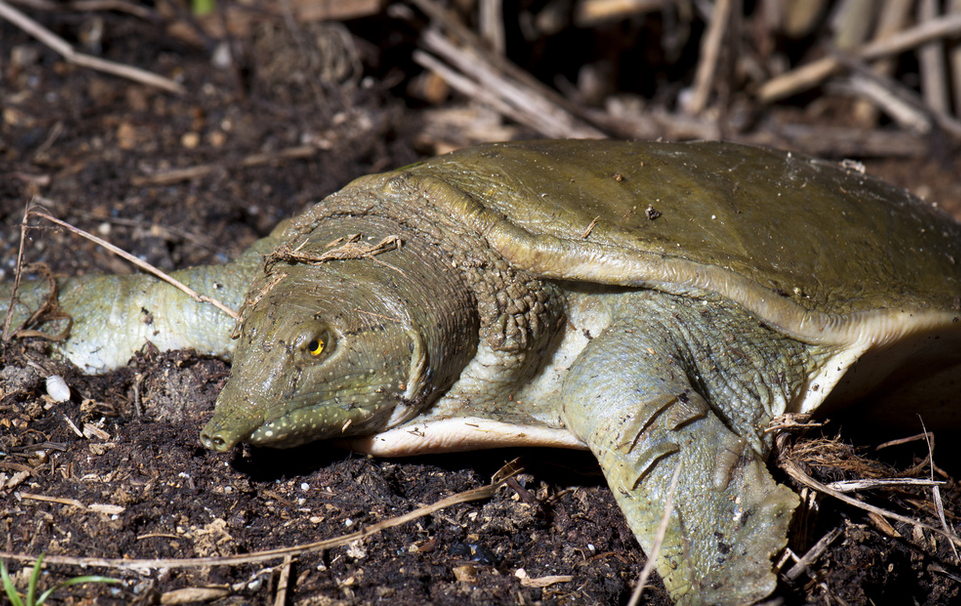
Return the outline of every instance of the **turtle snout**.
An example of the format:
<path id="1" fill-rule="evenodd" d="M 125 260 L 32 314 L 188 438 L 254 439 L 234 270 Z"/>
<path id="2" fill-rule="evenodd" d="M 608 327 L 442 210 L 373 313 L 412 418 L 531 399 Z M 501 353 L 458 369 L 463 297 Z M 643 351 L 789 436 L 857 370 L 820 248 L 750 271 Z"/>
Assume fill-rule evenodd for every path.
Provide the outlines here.
<path id="1" fill-rule="evenodd" d="M 200 442 L 207 449 L 219 452 L 226 452 L 239 443 L 246 440 L 255 429 L 259 426 L 260 422 L 247 416 L 236 413 L 235 407 L 228 406 L 218 401 L 214 416 L 201 431 Z"/>
<path id="2" fill-rule="evenodd" d="M 239 440 L 228 438 L 222 429 L 216 428 L 210 429 L 211 422 L 201 433 L 200 438 L 201 444 L 207 449 L 221 452 L 225 452 L 231 449 Z"/>

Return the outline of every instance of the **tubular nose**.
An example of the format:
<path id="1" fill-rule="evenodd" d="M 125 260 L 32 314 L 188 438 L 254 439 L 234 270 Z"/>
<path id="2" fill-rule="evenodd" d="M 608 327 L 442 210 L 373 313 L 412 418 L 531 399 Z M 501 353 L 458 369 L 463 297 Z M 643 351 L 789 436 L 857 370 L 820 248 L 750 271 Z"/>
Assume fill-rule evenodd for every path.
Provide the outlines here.
<path id="1" fill-rule="evenodd" d="M 200 442 L 206 448 L 214 451 L 225 452 L 229 450 L 243 439 L 242 437 L 236 430 L 231 428 L 229 423 L 224 423 L 222 415 L 218 412 L 215 415 L 202 430 L 200 436 Z"/>
<path id="2" fill-rule="evenodd" d="M 262 418 L 255 413 L 256 405 L 247 398 L 230 390 L 231 385 L 229 381 L 216 401 L 214 415 L 203 428 L 199 436 L 202 446 L 208 449 L 219 452 L 226 452 L 239 443 L 248 439 L 252 432 L 262 424 Z"/>
<path id="3" fill-rule="evenodd" d="M 222 433 L 215 431 L 211 432 L 206 427 L 200 434 L 201 444 L 208 449 L 220 452 L 227 452 L 236 442 L 231 443 L 231 442 L 223 437 Z"/>

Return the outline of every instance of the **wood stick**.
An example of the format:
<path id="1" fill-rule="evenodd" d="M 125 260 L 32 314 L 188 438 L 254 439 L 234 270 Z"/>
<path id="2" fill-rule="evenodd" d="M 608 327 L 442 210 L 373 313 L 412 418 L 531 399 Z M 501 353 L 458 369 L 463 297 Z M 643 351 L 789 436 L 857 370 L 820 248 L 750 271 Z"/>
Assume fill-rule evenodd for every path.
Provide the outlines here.
<path id="1" fill-rule="evenodd" d="M 721 48 L 730 20 L 732 0 L 719 0 L 715 3 L 714 11 L 701 47 L 701 54 L 696 71 L 694 83 L 694 92 L 686 108 L 687 112 L 694 115 L 700 114 L 706 108 L 715 78 Z"/>
<path id="2" fill-rule="evenodd" d="M 876 29 L 872 41 L 878 41 L 886 39 L 903 29 L 908 22 L 914 0 L 885 0 L 880 12 Z M 862 100 L 853 108 L 854 124 L 869 127 L 876 127 L 879 109 L 877 105 L 867 100 Z M 896 63 L 891 57 L 873 62 L 872 67 L 880 76 L 892 76 L 896 67 Z"/>
<path id="3" fill-rule="evenodd" d="M 825 89 L 829 92 L 837 92 L 843 95 L 853 96 L 873 110 L 880 109 L 901 127 L 922 135 L 930 133 L 932 129 L 932 121 L 929 117 L 928 112 L 912 103 L 901 98 L 887 86 L 861 73 L 855 73 L 845 80 L 838 82 L 828 82 Z"/>
<path id="4" fill-rule="evenodd" d="M 946 78 L 946 70 L 943 40 L 933 40 L 926 43 L 919 48 L 918 53 L 922 93 L 927 105 L 935 111 L 945 113 L 950 111 Z M 938 0 L 920 0 L 918 6 L 918 23 L 926 23 L 938 18 Z"/>
<path id="5" fill-rule="evenodd" d="M 835 45 L 840 49 L 847 51 L 863 44 L 868 36 L 872 20 L 869 16 L 873 9 L 879 8 L 876 0 L 843 0 L 839 3 L 839 9 L 831 23 L 835 32 L 834 37 Z"/>
<path id="6" fill-rule="evenodd" d="M 834 43 L 837 49 L 847 52 L 865 43 L 870 34 L 870 30 L 874 20 L 870 18 L 871 13 L 884 8 L 887 4 L 886 0 L 879 3 L 874 0 L 843 0 L 835 10 L 835 18 L 831 21 L 834 31 Z M 874 124 L 877 118 L 877 108 L 869 101 L 859 96 L 856 100 L 851 112 L 853 126 L 869 127 Z M 880 29 L 873 39 L 880 39 Z"/>
<path id="7" fill-rule="evenodd" d="M 524 116 L 524 124 L 531 125 L 539 131 L 550 137 L 575 137 L 579 138 L 604 137 L 603 133 L 584 123 L 540 93 L 540 91 L 512 78 L 470 49 L 457 46 L 436 29 L 429 29 L 423 34 L 422 41 L 425 48 L 438 54 L 460 71 L 467 79 L 475 82 L 497 96 L 502 103 L 497 104 L 501 107 L 504 102 Z M 450 85 L 455 86 L 455 82 L 449 81 Z M 420 55 L 420 60 L 424 61 L 424 56 Z M 444 73 L 436 72 L 443 77 Z"/>
<path id="8" fill-rule="evenodd" d="M 531 74 L 503 56 L 488 52 L 479 36 L 451 18 L 447 11 L 434 0 L 410 0 L 420 9 L 440 25 L 442 30 L 451 36 L 456 43 L 472 51 L 479 57 L 483 57 L 492 68 L 521 84 L 554 105 L 573 115 L 585 120 L 589 119 L 585 110 L 538 80 Z"/>
<path id="9" fill-rule="evenodd" d="M 153 558 L 147 559 L 86 557 L 63 555 L 50 555 L 45 558 L 45 563 L 49 565 L 95 566 L 114 569 L 134 570 L 160 568 L 197 568 L 209 566 L 233 566 L 270 561 L 275 559 L 332 549 L 336 547 L 348 545 L 352 542 L 365 539 L 386 529 L 393 528 L 461 503 L 490 498 L 508 479 L 520 472 L 511 462 L 503 467 L 488 485 L 460 492 L 440 500 L 432 504 L 419 507 L 413 511 L 378 522 L 352 533 L 334 538 L 296 546 L 271 549 L 229 556 L 215 556 L 191 558 Z M 31 563 L 37 560 L 36 556 L 0 550 L 0 559 Z"/>
<path id="10" fill-rule="evenodd" d="M 793 581 L 797 580 L 809 567 L 815 560 L 820 557 L 827 548 L 842 532 L 842 528 L 839 526 L 830 531 L 826 534 L 800 558 L 797 561 L 795 565 L 791 567 L 785 575 L 788 580 Z"/>
<path id="11" fill-rule="evenodd" d="M 529 116 L 516 109 L 483 86 L 477 83 L 453 69 L 434 56 L 424 51 L 415 50 L 413 54 L 414 61 L 423 67 L 432 71 L 439 76 L 453 88 L 470 99 L 480 102 L 496 112 L 518 123 L 541 132 L 539 127 L 531 121 Z"/>
<path id="12" fill-rule="evenodd" d="M 954 104 L 954 114 L 961 117 L 961 43 L 955 41 L 951 46 L 949 52 L 949 71 L 952 85 L 952 89 Z M 961 0 L 950 0 L 947 10 L 948 14 L 961 14 Z"/>
<path id="13" fill-rule="evenodd" d="M 961 121 L 945 112 L 936 109 L 929 105 L 915 92 L 892 78 L 883 76 L 872 70 L 865 63 L 837 52 L 836 57 L 840 63 L 859 76 L 860 81 L 870 81 L 872 85 L 867 88 L 883 89 L 884 93 L 879 90 L 877 99 L 881 102 L 885 92 L 889 101 L 896 101 L 901 103 L 900 110 L 905 110 L 909 107 L 913 108 L 916 113 L 914 121 L 919 113 L 925 121 L 935 124 L 947 134 L 956 140 L 961 140 Z M 852 84 L 858 85 L 852 77 Z M 861 87 L 863 92 L 869 89 Z M 928 132 L 922 128 L 921 132 Z"/>
<path id="14" fill-rule="evenodd" d="M 504 56 L 506 48 L 506 37 L 503 19 L 503 11 L 502 0 L 480 0 L 478 8 L 479 10 L 479 25 L 483 37 L 489 44 L 491 49 L 494 54 Z"/>
<path id="15" fill-rule="evenodd" d="M 885 39 L 869 43 L 855 50 L 852 54 L 863 59 L 876 59 L 890 56 L 919 46 L 927 41 L 961 35 L 961 14 L 946 16 L 931 20 Z M 757 96 L 761 102 L 768 103 L 801 92 L 819 84 L 839 67 L 838 59 L 829 56 L 809 63 L 766 82 L 759 90 Z"/>
<path id="16" fill-rule="evenodd" d="M 26 15 L 8 4 L 4 0 L 0 0 L 0 17 L 6 19 L 62 56 L 67 62 L 124 78 L 159 88 L 181 95 L 186 94 L 186 89 L 181 85 L 167 78 L 133 67 L 113 62 L 75 51 L 67 42 Z"/>

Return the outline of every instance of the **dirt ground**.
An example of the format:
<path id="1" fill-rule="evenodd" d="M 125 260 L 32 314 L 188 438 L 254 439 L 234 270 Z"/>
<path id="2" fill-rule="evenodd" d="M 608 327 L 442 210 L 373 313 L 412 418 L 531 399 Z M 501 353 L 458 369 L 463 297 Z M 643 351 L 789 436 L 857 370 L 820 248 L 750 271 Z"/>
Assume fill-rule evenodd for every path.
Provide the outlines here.
<path id="1" fill-rule="evenodd" d="M 226 363 L 184 352 L 144 354 L 119 371 L 95 378 L 45 357 L 42 341 L 3 343 L 0 362 L 0 550 L 17 554 L 138 559 L 229 555 L 302 544 L 342 535 L 486 483 L 504 463 L 518 458 L 525 472 L 489 499 L 460 504 L 350 545 L 300 556 L 286 569 L 280 561 L 234 566 L 166 567 L 138 570 L 47 564 L 42 588 L 91 571 L 123 580 L 117 585 L 88 584 L 58 590 L 54 599 L 64 604 L 280 603 L 278 593 L 295 604 L 625 604 L 645 561 L 591 457 L 583 453 L 511 450 L 381 461 L 316 444 L 285 452 L 242 447 L 227 455 L 204 451 L 197 438 L 229 369 Z M 104 56 L 176 78 L 191 92 L 181 97 L 69 64 L 10 24 L 0 21 L 0 280 L 12 280 L 24 203 L 39 194 L 53 215 L 101 235 L 162 269 L 226 261 L 274 226 L 359 175 L 408 163 L 438 148 L 424 143 L 427 113 L 404 95 L 398 56 L 406 40 L 385 35 L 391 25 L 375 19 L 350 25 L 376 78 L 357 79 L 348 64 L 301 66 L 302 54 L 281 25 L 265 26 L 236 41 L 246 52 L 243 71 L 217 68 L 207 51 L 149 23 L 116 13 L 99 13 L 106 36 L 101 43 Z M 958 561 L 938 535 L 875 517 L 804 489 L 805 506 L 790 546 L 800 555 L 834 528 L 841 533 L 795 581 L 783 580 L 774 598 L 789 604 L 949 604 L 961 600 Z M 882 438 L 848 418 L 797 440 L 804 466 L 816 478 L 886 477 L 906 470 L 925 478 L 927 449 L 920 440 L 875 451 Z M 949 153 L 929 158 L 868 161 L 868 170 L 961 214 L 961 155 Z M 27 258 L 47 263 L 58 275 L 130 271 L 129 267 L 90 243 L 54 229 L 31 231 Z M 956 526 L 961 504 L 951 436 L 937 436 L 935 455 L 948 521 Z M 868 494 L 869 501 L 938 526 L 928 488 Z M 38 16 L 47 26 L 77 40 L 92 16 L 66 12 Z M 73 392 L 70 401 L 56 404 L 45 397 L 45 376 L 60 373 Z M 335 84 L 318 89 L 297 76 L 307 69 L 320 70 Z M 656 580 L 642 603 L 669 604 L 662 585 Z M 22 589 L 27 573 L 20 562 L 7 561 Z M 919 428 L 905 428 L 897 437 L 916 435 Z M 173 168 L 193 171 L 171 179 Z"/>

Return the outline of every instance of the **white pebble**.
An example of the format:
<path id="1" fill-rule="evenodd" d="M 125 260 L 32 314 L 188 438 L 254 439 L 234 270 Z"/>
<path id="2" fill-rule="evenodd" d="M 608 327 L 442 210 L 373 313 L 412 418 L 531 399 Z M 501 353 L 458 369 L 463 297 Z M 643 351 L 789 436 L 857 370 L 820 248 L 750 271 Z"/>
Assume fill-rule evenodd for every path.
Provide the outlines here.
<path id="1" fill-rule="evenodd" d="M 47 393 L 54 402 L 64 402 L 70 400 L 70 390 L 64 379 L 58 375 L 50 375 L 45 380 Z"/>

